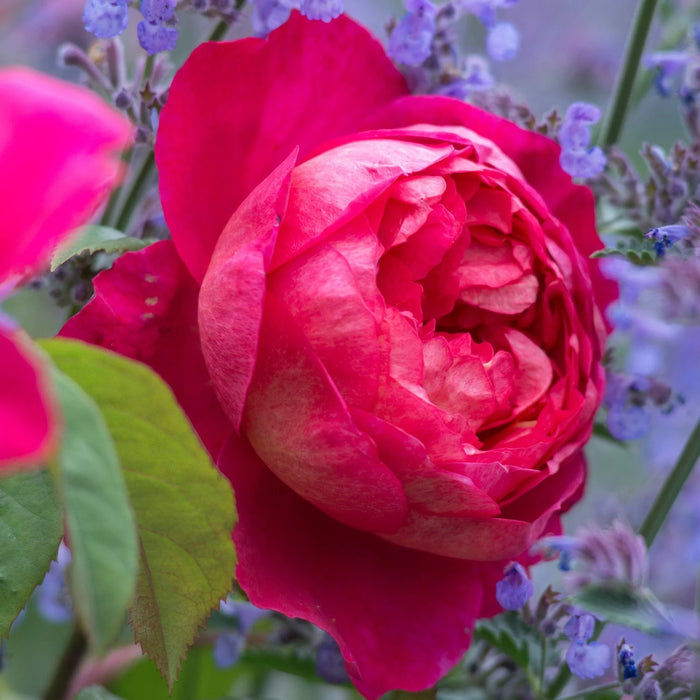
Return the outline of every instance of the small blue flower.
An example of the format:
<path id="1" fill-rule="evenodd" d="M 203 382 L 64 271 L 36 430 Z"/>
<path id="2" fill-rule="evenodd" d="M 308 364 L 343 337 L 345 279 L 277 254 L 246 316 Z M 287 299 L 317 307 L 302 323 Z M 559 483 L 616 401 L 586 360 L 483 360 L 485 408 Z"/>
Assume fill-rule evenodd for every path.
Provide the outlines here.
<path id="1" fill-rule="evenodd" d="M 446 85 L 442 86 L 439 90 L 440 94 L 462 100 L 466 99 L 474 92 L 479 92 L 490 89 L 494 83 L 494 79 L 489 70 L 488 64 L 482 56 L 476 55 L 470 55 L 465 58 L 462 75 Z"/>
<path id="2" fill-rule="evenodd" d="M 173 19 L 175 15 L 176 0 L 141 0 L 140 7 L 140 12 L 148 22 L 158 23 L 162 23 Z"/>
<path id="3" fill-rule="evenodd" d="M 37 590 L 37 604 L 39 612 L 46 620 L 56 623 L 65 623 L 73 620 L 73 609 L 65 575 L 66 570 L 71 560 L 71 553 L 67 546 L 61 541 L 55 562 L 53 561 L 42 583 Z"/>
<path id="4" fill-rule="evenodd" d="M 519 33 L 515 25 L 509 22 L 498 22 L 490 27 L 487 34 L 486 43 L 487 52 L 491 59 L 498 61 L 508 61 L 513 59 L 516 55 L 519 47 L 520 39 Z"/>
<path id="5" fill-rule="evenodd" d="M 336 18 L 343 12 L 343 0 L 302 0 L 301 5 L 301 13 L 311 20 L 320 20 L 327 23 Z"/>
<path id="6" fill-rule="evenodd" d="M 177 44 L 178 32 L 176 28 L 166 26 L 163 24 L 145 21 L 140 21 L 137 26 L 137 34 L 139 42 L 143 49 L 150 55 L 164 51 L 173 50 Z"/>
<path id="7" fill-rule="evenodd" d="M 666 249 L 670 247 L 675 243 L 689 236 L 691 233 L 690 229 L 684 225 L 676 224 L 650 229 L 644 236 L 653 241 L 654 248 L 658 257 L 662 257 L 666 254 Z"/>
<path id="8" fill-rule="evenodd" d="M 654 85 L 658 93 L 663 96 L 668 96 L 672 90 L 672 77 L 684 69 L 690 58 L 690 53 L 682 51 L 664 51 L 651 53 L 645 57 L 644 62 L 645 66 L 649 69 L 656 69 L 656 74 L 654 80 Z"/>
<path id="9" fill-rule="evenodd" d="M 625 643 L 623 643 L 620 648 L 618 656 L 618 660 L 623 672 L 623 678 L 626 679 L 637 678 L 638 673 L 632 647 Z"/>
<path id="10" fill-rule="evenodd" d="M 87 0 L 85 5 L 82 19 L 86 30 L 99 38 L 109 38 L 117 36 L 124 32 L 128 24 L 128 11 L 127 0 Z"/>
<path id="11" fill-rule="evenodd" d="M 560 164 L 565 171 L 573 177 L 592 178 L 601 173 L 605 167 L 606 159 L 601 149 L 597 147 L 589 147 L 590 139 L 590 131 L 589 126 L 599 121 L 600 117 L 600 110 L 594 105 L 581 102 L 576 102 L 569 106 L 559 132 L 558 137 L 562 150 L 560 157 Z"/>
<path id="12" fill-rule="evenodd" d="M 316 672 L 318 676 L 327 682 L 337 684 L 351 682 L 346 670 L 344 661 L 338 645 L 330 635 L 325 634 L 317 649 L 316 662 Z"/>
<path id="13" fill-rule="evenodd" d="M 615 404 L 609 410 L 607 415 L 606 424 L 611 434 L 618 440 L 635 440 L 640 438 L 647 434 L 651 427 L 651 411 L 645 406 Z"/>
<path id="14" fill-rule="evenodd" d="M 607 645 L 599 642 L 594 642 L 586 643 L 579 641 L 574 641 L 570 646 L 566 655 L 566 660 L 572 673 L 583 679 L 590 679 L 603 675 L 611 664 L 611 657 L 610 650 Z"/>
<path id="15" fill-rule="evenodd" d="M 284 24 L 288 20 L 291 13 L 292 4 L 284 0 L 253 0 L 251 21 L 255 35 L 263 37 Z"/>
<path id="16" fill-rule="evenodd" d="M 527 576 L 525 569 L 518 562 L 513 562 L 506 568 L 504 578 L 496 583 L 496 597 L 500 605 L 507 610 L 516 610 L 522 607 L 533 594 L 533 584 Z"/>
<path id="17" fill-rule="evenodd" d="M 407 5 L 411 10 L 399 22 L 392 32 L 388 44 L 388 53 L 395 62 L 413 66 L 420 65 L 430 56 L 432 43 L 436 28 L 436 9 L 433 3 L 428 0 L 411 0 Z"/>
<path id="18" fill-rule="evenodd" d="M 213 659 L 216 666 L 221 669 L 229 668 L 235 665 L 239 661 L 245 647 L 245 639 L 244 635 L 237 631 L 228 632 L 228 631 L 219 634 L 215 641 L 213 649 Z"/>
<path id="19" fill-rule="evenodd" d="M 578 613 L 571 615 L 564 628 L 564 634 L 573 642 L 587 642 L 593 635 L 595 627 L 595 617 L 589 613 Z"/>

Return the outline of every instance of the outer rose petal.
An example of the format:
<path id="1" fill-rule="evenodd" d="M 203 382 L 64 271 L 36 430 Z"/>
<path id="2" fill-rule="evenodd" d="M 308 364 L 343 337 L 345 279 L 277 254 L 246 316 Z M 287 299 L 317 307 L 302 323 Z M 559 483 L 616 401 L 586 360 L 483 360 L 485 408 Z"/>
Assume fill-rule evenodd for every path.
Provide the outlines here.
<path id="1" fill-rule="evenodd" d="M 87 90 L 23 68 L 11 68 L 0 71 L 0 189 L 0 282 L 14 275 L 23 275 L 41 266 L 63 235 L 82 223 L 91 215 L 103 196 L 119 177 L 122 169 L 114 156 L 126 145 L 133 128 L 129 121 Z"/>
<path id="2" fill-rule="evenodd" d="M 55 418 L 50 401 L 47 398 L 47 382 L 37 360 L 24 348 L 5 333 L 0 332 L 0 427 L 0 473 L 6 469 L 39 464 L 47 457 L 53 443 Z"/>
<path id="3" fill-rule="evenodd" d="M 463 125 L 491 140 L 518 165 L 526 182 L 540 194 L 550 210 L 570 231 L 580 251 L 587 257 L 602 246 L 595 227 L 593 196 L 589 188 L 573 184 L 570 176 L 563 171 L 559 163 L 560 148 L 554 141 L 534 132 L 524 130 L 513 123 L 458 100 L 437 96 L 411 96 L 397 99 L 390 106 L 369 117 L 369 125 L 384 128 L 401 127 L 425 123 L 436 125 Z M 598 304 L 603 309 L 617 297 L 617 286 L 599 272 L 597 261 L 589 260 L 589 266 Z"/>
<path id="4" fill-rule="evenodd" d="M 279 611 L 288 616 L 305 618 L 331 633 L 338 642 L 356 686 L 365 697 L 374 700 L 390 689 L 400 688 L 415 691 L 431 686 L 457 662 L 468 646 L 474 622 L 479 614 L 485 587 L 490 590 L 502 573 L 504 562 L 484 564 L 439 557 L 391 545 L 371 535 L 353 530 L 322 514 L 279 481 L 241 440 L 232 436 L 222 451 L 218 466 L 232 482 L 237 495 L 239 522 L 233 534 L 239 560 L 236 577 L 254 604 Z"/>
<path id="5" fill-rule="evenodd" d="M 112 268 L 101 273 L 95 280 L 95 297 L 83 310 L 69 320 L 61 331 L 60 336 L 75 338 L 104 347 L 151 366 L 170 386 L 210 453 L 215 457 L 223 441 L 232 428 L 217 400 L 201 352 L 197 322 L 198 287 L 180 260 L 171 241 L 161 241 L 138 252 L 126 253 L 115 262 Z"/>
<path id="6" fill-rule="evenodd" d="M 201 281 L 220 232 L 241 201 L 298 145 L 302 157 L 325 139 L 355 130 L 366 115 L 407 92 L 404 80 L 386 56 L 381 46 L 365 29 L 343 15 L 329 24 L 308 21 L 295 11 L 289 20 L 265 40 L 251 38 L 228 43 L 208 43 L 197 48 L 175 77 L 160 122 L 156 150 L 162 203 L 176 246 L 195 279 Z"/>

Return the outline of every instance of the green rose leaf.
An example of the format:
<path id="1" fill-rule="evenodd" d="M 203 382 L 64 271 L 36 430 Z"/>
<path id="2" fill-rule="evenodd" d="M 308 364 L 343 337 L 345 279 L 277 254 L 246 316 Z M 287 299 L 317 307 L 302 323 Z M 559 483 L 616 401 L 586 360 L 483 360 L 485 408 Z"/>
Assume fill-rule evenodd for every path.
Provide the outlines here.
<path id="1" fill-rule="evenodd" d="M 0 564 L 0 637 L 6 637 L 12 623 L 26 603 L 32 591 L 42 580 L 58 547 L 63 531 L 62 515 L 52 478 L 47 470 L 19 472 L 0 479 L 0 512 L 2 516 L 2 527 L 0 531 L 0 550 L 2 557 Z"/>
<path id="2" fill-rule="evenodd" d="M 127 609 L 134 595 L 138 563 L 138 541 L 135 522 L 116 451 L 108 429 L 97 405 L 75 381 L 61 372 L 53 370 L 53 379 L 61 404 L 64 428 L 60 449 L 57 458 L 57 482 L 65 510 L 66 529 L 69 537 L 72 559 L 68 577 L 75 611 L 90 642 L 98 653 L 105 653 L 121 630 Z"/>
<path id="3" fill-rule="evenodd" d="M 474 640 L 483 640 L 506 655 L 527 672 L 540 667 L 541 663 L 541 637 L 537 631 L 527 625 L 515 611 L 508 611 L 489 619 L 478 621 L 474 631 Z"/>
<path id="4" fill-rule="evenodd" d="M 152 241 L 144 240 L 127 236 L 118 230 L 103 226 L 91 225 L 79 229 L 74 236 L 69 237 L 67 241 L 58 247 L 51 260 L 50 270 L 53 271 L 72 257 L 85 251 L 91 253 L 99 252 L 116 253 L 139 250 L 149 245 Z"/>
<path id="5" fill-rule="evenodd" d="M 235 562 L 231 533 L 235 520 L 235 508 L 231 486 L 217 471 L 166 384 L 146 366 L 101 349 L 75 341 L 55 340 L 42 344 L 61 370 L 73 377 L 100 406 L 117 447 L 137 521 L 140 539 L 140 568 L 131 619 L 136 638 L 171 687 L 176 679 L 180 663 L 198 630 L 219 600 L 231 589 Z"/>

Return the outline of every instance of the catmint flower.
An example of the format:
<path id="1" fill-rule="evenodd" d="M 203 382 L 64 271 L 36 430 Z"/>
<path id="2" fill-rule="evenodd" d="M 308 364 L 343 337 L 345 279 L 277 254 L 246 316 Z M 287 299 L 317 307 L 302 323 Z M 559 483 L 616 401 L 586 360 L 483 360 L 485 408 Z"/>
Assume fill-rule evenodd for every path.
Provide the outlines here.
<path id="1" fill-rule="evenodd" d="M 137 26 L 137 34 L 139 42 L 143 49 L 150 55 L 164 51 L 173 50 L 176 45 L 178 37 L 178 29 L 166 26 L 163 24 L 145 21 L 140 21 Z"/>
<path id="2" fill-rule="evenodd" d="M 252 5 L 252 10 L 251 21 L 255 35 L 263 37 L 284 24 L 289 18 L 293 7 L 299 7 L 298 3 L 289 2 L 288 0 L 253 0 Z"/>
<path id="3" fill-rule="evenodd" d="M 590 613 L 576 613 L 571 615 L 564 628 L 565 635 L 570 639 L 571 643 L 566 655 L 566 660 L 572 673 L 584 679 L 594 678 L 604 674 L 611 662 L 609 648 L 604 644 L 597 642 L 587 642 L 593 636 L 595 625 L 595 618 Z"/>
<path id="4" fill-rule="evenodd" d="M 338 645 L 332 637 L 325 632 L 323 638 L 318 646 L 316 654 L 316 672 L 318 676 L 327 682 L 337 684 L 351 682 L 346 670 L 344 661 Z"/>
<path id="5" fill-rule="evenodd" d="M 87 0 L 85 5 L 82 19 L 86 30 L 99 38 L 108 38 L 117 36 L 124 32 L 128 24 L 128 11 L 127 0 Z"/>
<path id="6" fill-rule="evenodd" d="M 533 594 L 533 584 L 527 576 L 525 569 L 518 562 L 512 562 L 505 570 L 504 578 L 496 583 L 496 597 L 500 605 L 507 610 L 516 610 L 522 607 Z"/>
<path id="7" fill-rule="evenodd" d="M 343 0 L 301 0 L 301 13 L 311 20 L 320 20 L 324 22 L 329 22 L 339 16 L 343 11 Z"/>
<path id="8" fill-rule="evenodd" d="M 659 258 L 665 255 L 666 249 L 670 247 L 675 243 L 691 235 L 690 229 L 686 226 L 680 224 L 676 224 L 650 229 L 645 235 L 646 238 L 654 241 L 654 248 Z"/>
<path id="9" fill-rule="evenodd" d="M 466 100 L 473 92 L 481 92 L 490 89 L 494 84 L 494 79 L 489 70 L 488 64 L 482 56 L 476 55 L 470 55 L 465 58 L 461 76 L 452 81 L 446 85 L 440 87 L 438 91 L 440 94 L 458 99 Z"/>
<path id="10" fill-rule="evenodd" d="M 161 23 L 174 19 L 176 4 L 175 0 L 141 0 L 140 7 L 140 12 L 148 22 Z"/>
<path id="11" fill-rule="evenodd" d="M 672 77 L 684 69 L 690 58 L 690 53 L 683 51 L 665 51 L 651 53 L 645 57 L 644 62 L 645 67 L 656 70 L 654 81 L 654 87 L 661 96 L 668 96 L 672 90 Z"/>
<path id="12" fill-rule="evenodd" d="M 596 123 L 600 118 L 600 111 L 593 105 L 579 102 L 571 104 L 568 109 L 558 135 L 559 142 L 562 148 L 560 163 L 563 169 L 573 177 L 590 178 L 597 176 L 603 171 L 606 163 L 605 155 L 599 147 L 589 147 L 590 139 L 590 132 L 589 125 Z"/>
<path id="13" fill-rule="evenodd" d="M 399 22 L 392 32 L 388 44 L 387 50 L 392 59 L 398 63 L 414 66 L 422 64 L 430 55 L 432 43 L 436 28 L 436 16 L 437 12 L 434 4 L 428 0 L 408 0 L 406 6 L 409 11 Z"/>
<path id="14" fill-rule="evenodd" d="M 66 570 L 71 560 L 71 554 L 69 548 L 61 541 L 56 558 L 52 563 L 42 583 L 37 590 L 37 604 L 39 612 L 46 620 L 56 623 L 65 623 L 73 620 L 73 609 L 65 575 Z"/>
<path id="15" fill-rule="evenodd" d="M 511 22 L 498 22 L 489 28 L 486 40 L 486 46 L 487 52 L 491 59 L 498 61 L 508 61 L 514 58 L 519 48 L 520 38 L 517 28 Z"/>
<path id="16" fill-rule="evenodd" d="M 624 642 L 624 639 L 618 651 L 618 660 L 623 673 L 623 677 L 625 680 L 637 677 L 638 673 L 632 647 Z"/>
<path id="17" fill-rule="evenodd" d="M 234 620 L 234 629 L 224 631 L 219 634 L 214 644 L 213 657 L 218 668 L 229 668 L 238 662 L 245 648 L 246 642 L 246 636 L 257 620 L 268 615 L 268 611 L 257 607 L 249 602 L 236 600 L 229 596 L 220 603 L 219 610 L 221 614 Z"/>

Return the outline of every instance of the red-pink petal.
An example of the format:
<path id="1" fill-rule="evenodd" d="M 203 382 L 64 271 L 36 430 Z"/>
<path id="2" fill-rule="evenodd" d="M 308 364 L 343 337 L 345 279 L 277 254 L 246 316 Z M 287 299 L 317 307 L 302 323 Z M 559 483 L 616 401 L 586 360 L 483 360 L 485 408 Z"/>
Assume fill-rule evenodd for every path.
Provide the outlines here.
<path id="1" fill-rule="evenodd" d="M 257 362 L 246 402 L 243 430 L 258 454 L 273 472 L 300 495 L 337 520 L 362 530 L 393 532 L 406 517 L 406 501 L 400 482 L 380 460 L 373 442 L 356 427 L 341 396 L 301 330 L 282 303 L 268 292 L 260 333 Z"/>
<path id="2" fill-rule="evenodd" d="M 0 427 L 0 471 L 42 465 L 42 461 L 48 457 L 55 437 L 55 417 L 47 381 L 39 359 L 35 357 L 16 339 L 0 331 Z"/>
<path id="3" fill-rule="evenodd" d="M 232 429 L 215 396 L 202 354 L 197 323 L 198 287 L 180 260 L 171 241 L 163 241 L 152 245 L 139 252 L 126 253 L 115 262 L 112 268 L 101 273 L 95 280 L 95 297 L 83 310 L 67 322 L 60 334 L 98 345 L 151 366 L 168 383 L 211 454 L 215 457 L 225 437 Z"/>
<path id="4" fill-rule="evenodd" d="M 308 620 L 331 633 L 339 643 L 351 676 L 364 697 L 373 700 L 393 688 L 417 691 L 431 686 L 457 662 L 469 644 L 472 629 L 484 597 L 484 585 L 490 590 L 502 573 L 503 562 L 484 564 L 439 557 L 394 546 L 369 534 L 353 530 L 329 518 L 296 495 L 270 473 L 245 444 L 233 437 L 223 450 L 219 466 L 231 480 L 237 493 L 239 520 L 234 533 L 238 557 L 237 579 L 254 604 Z"/>
<path id="5" fill-rule="evenodd" d="M 291 173 L 297 155 L 295 150 L 250 194 L 232 216 L 221 235 L 202 285 L 199 302 L 199 323 L 204 357 L 218 397 L 234 427 L 239 430 L 246 396 L 254 368 L 266 286 L 266 274 L 273 252 L 279 226 L 286 209 Z"/>
<path id="6" fill-rule="evenodd" d="M 0 70 L 0 203 L 0 282 L 16 275 L 21 277 L 40 268 L 64 235 L 88 219 L 108 191 L 117 181 L 122 171 L 116 157 L 121 149 L 125 148 L 133 129 L 129 121 L 88 90 L 18 66 Z"/>
<path id="7" fill-rule="evenodd" d="M 160 190 L 166 217 L 178 250 L 196 280 L 201 280 L 219 235 L 240 202 L 298 145 L 302 157 L 326 139 L 354 131 L 366 115 L 406 92 L 404 80 L 386 56 L 381 46 L 365 29 L 343 15 L 329 24 L 308 21 L 295 11 L 289 21 L 264 40 L 251 38 L 229 43 L 206 43 L 197 48 L 176 75 L 160 120 L 156 156 L 161 178 Z"/>

